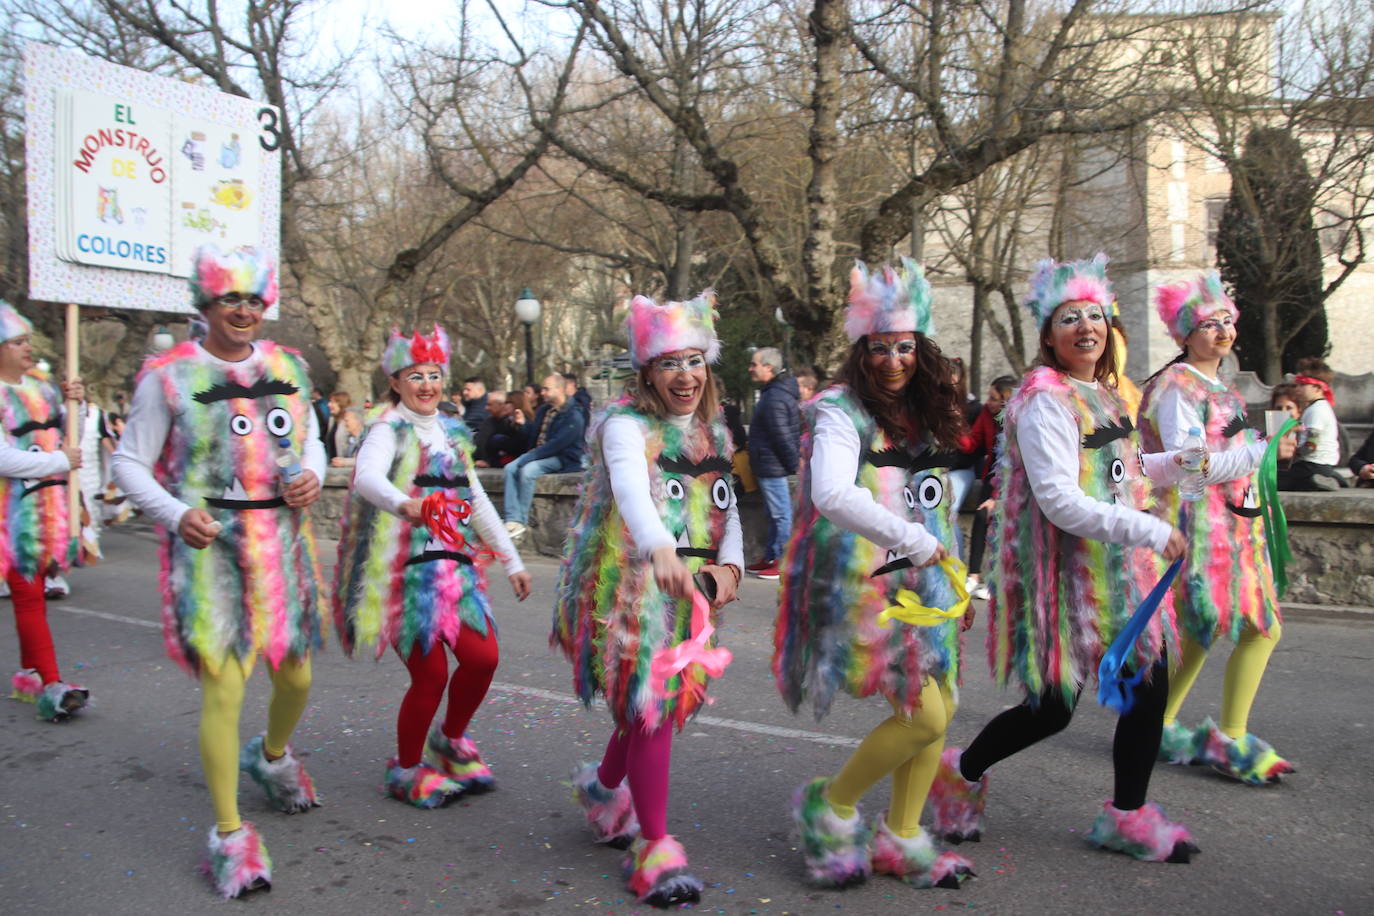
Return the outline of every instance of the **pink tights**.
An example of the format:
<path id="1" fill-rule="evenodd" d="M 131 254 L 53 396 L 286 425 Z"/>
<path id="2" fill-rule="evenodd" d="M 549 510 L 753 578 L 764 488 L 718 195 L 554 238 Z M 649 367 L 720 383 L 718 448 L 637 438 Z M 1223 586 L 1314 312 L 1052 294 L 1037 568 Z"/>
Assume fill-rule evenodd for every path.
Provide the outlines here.
<path id="1" fill-rule="evenodd" d="M 606 788 L 615 789 L 628 776 L 630 790 L 642 835 L 647 840 L 656 840 L 666 835 L 666 820 L 671 759 L 673 727 L 671 722 L 665 722 L 649 733 L 635 726 L 627 730 L 617 729 L 612 735 L 598 770 L 598 779 Z"/>

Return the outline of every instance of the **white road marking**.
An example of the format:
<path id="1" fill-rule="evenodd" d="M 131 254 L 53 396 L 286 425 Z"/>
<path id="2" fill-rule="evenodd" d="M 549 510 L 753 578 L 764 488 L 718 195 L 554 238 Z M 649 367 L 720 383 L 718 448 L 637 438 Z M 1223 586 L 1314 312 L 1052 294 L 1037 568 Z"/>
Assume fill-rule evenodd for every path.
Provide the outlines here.
<path id="1" fill-rule="evenodd" d="M 705 715 L 698 715 L 693 721 L 700 726 L 713 726 L 748 733 L 835 746 L 857 747 L 861 741 L 854 738 Z M 540 688 L 502 682 L 493 682 L 490 689 L 568 704 L 581 704 L 581 700 L 572 695 Z M 139 619 L 80 607 L 55 601 L 48 607 L 72 613 L 153 629 L 161 629 L 161 622 Z M 593 704 L 597 707 L 605 707 L 599 700 Z"/>

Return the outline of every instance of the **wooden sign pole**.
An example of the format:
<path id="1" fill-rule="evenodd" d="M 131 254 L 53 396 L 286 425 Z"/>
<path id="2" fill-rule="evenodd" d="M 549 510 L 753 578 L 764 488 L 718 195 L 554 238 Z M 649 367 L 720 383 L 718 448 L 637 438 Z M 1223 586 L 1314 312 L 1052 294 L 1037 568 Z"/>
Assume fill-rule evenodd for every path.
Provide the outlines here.
<path id="1" fill-rule="evenodd" d="M 80 377 L 79 368 L 79 305 L 70 302 L 66 308 L 66 378 L 68 382 Z M 68 489 L 69 537 L 81 538 L 81 504 L 80 471 L 73 470 L 69 474 Z M 66 403 L 66 417 L 65 440 L 68 447 L 79 447 L 81 429 L 80 402 L 69 398 Z"/>

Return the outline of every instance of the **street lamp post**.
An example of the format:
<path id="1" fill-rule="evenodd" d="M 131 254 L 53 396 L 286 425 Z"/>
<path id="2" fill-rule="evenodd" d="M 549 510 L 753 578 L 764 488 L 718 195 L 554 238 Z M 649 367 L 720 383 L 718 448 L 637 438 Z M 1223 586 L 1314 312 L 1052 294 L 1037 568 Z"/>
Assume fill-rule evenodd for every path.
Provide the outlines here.
<path id="1" fill-rule="evenodd" d="M 525 286 L 515 304 L 515 310 L 517 318 L 525 327 L 526 373 L 527 385 L 534 386 L 532 327 L 538 322 L 541 312 L 541 305 L 529 288 Z"/>
<path id="2" fill-rule="evenodd" d="M 791 344 L 792 326 L 785 316 L 781 307 L 776 307 L 774 317 L 777 322 L 783 326 L 783 345 L 784 365 L 787 370 L 792 371 Z"/>
<path id="3" fill-rule="evenodd" d="M 176 342 L 175 338 L 165 325 L 160 325 L 151 340 L 151 348 L 153 352 L 159 353 L 171 348 Z"/>

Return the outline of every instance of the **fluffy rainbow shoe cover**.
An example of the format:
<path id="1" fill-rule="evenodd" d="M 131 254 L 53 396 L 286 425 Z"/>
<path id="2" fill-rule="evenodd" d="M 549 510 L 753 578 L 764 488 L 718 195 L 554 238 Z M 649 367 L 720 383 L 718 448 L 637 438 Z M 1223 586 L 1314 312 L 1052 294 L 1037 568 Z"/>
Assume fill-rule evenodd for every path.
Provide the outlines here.
<path id="1" fill-rule="evenodd" d="M 594 763 L 582 763 L 575 769 L 572 778 L 573 798 L 582 808 L 597 843 L 605 844 L 618 849 L 626 849 L 640 832 L 629 788 L 624 784 L 610 790 L 599 782 L 598 765 Z"/>
<path id="2" fill-rule="evenodd" d="M 977 782 L 970 782 L 962 776 L 959 766 L 962 750 L 950 746 L 943 751 L 927 804 L 932 813 L 931 831 L 937 837 L 949 843 L 958 844 L 965 841 L 978 842 L 985 828 L 984 812 L 988 780 L 986 772 Z"/>
<path id="3" fill-rule="evenodd" d="M 688 861 L 681 845 L 673 836 L 665 836 L 655 840 L 647 840 L 641 836 L 633 841 L 625 864 L 627 885 L 639 901 L 660 908 L 674 907 L 682 904 L 699 902 L 703 883 L 688 872 Z"/>
<path id="4" fill-rule="evenodd" d="M 1295 767 L 1281 756 L 1266 742 L 1249 733 L 1234 740 L 1221 731 L 1209 717 L 1198 727 L 1195 737 L 1195 762 L 1208 765 L 1221 774 L 1248 784 L 1259 786 L 1279 782 L 1282 775 L 1295 772 Z"/>
<path id="5" fill-rule="evenodd" d="M 397 758 L 391 758 L 388 762 L 385 777 L 384 788 L 391 797 L 423 809 L 441 808 L 464 792 L 462 786 L 431 765 L 422 762 L 412 767 L 402 769 Z"/>
<path id="6" fill-rule="evenodd" d="M 803 855 L 809 879 L 817 886 L 842 888 L 864 882 L 871 873 L 869 848 L 871 837 L 858 811 L 848 819 L 839 818 L 825 796 L 829 779 L 817 778 L 799 788 L 793 798 L 793 815 L 801 836 Z"/>
<path id="7" fill-rule="evenodd" d="M 1158 759 L 1176 765 L 1188 765 L 1198 762 L 1195 755 L 1196 747 L 1195 732 L 1175 721 L 1164 725 L 1159 752 Z"/>
<path id="8" fill-rule="evenodd" d="M 43 686 L 36 699 L 37 713 L 38 718 L 56 722 L 65 720 L 78 710 L 88 706 L 89 691 L 83 687 L 58 681 Z"/>
<path id="9" fill-rule="evenodd" d="M 893 833 L 888 826 L 884 814 L 874 832 L 871 854 L 872 873 L 891 875 L 917 888 L 936 887 L 958 889 L 962 880 L 974 876 L 971 861 L 952 852 L 938 850 L 928 833 L 923 830 L 916 837 L 906 838 Z"/>
<path id="10" fill-rule="evenodd" d="M 1124 853 L 1141 860 L 1185 864 L 1200 850 L 1185 827 L 1168 820 L 1159 806 L 1154 803 L 1147 803 L 1138 809 L 1123 811 L 1107 801 L 1089 833 L 1089 841 L 1098 847 Z"/>
<path id="11" fill-rule="evenodd" d="M 209 858 L 205 867 L 218 892 L 227 899 L 236 898 L 247 892 L 271 889 L 272 860 L 254 826 L 245 821 L 238 830 L 222 838 L 212 825 L 209 834 Z"/>
<path id="12" fill-rule="evenodd" d="M 41 678 L 35 669 L 21 669 L 12 676 L 11 682 L 12 690 L 10 698 L 19 700 L 23 702 L 35 703 L 43 687 Z"/>
<path id="13" fill-rule="evenodd" d="M 494 788 L 494 778 L 490 769 L 482 760 L 475 743 L 465 735 L 457 740 L 445 736 L 439 726 L 434 726 L 429 735 L 427 745 L 434 758 L 439 769 L 462 787 L 463 791 L 469 794 L 479 794 Z"/>
<path id="14" fill-rule="evenodd" d="M 266 759 L 263 747 L 263 735 L 250 740 L 244 747 L 240 756 L 240 770 L 248 774 L 266 793 L 270 802 L 278 809 L 288 814 L 299 813 L 320 805 L 312 780 L 301 762 L 294 755 L 290 747 L 286 748 L 282 757 L 272 761 Z"/>

